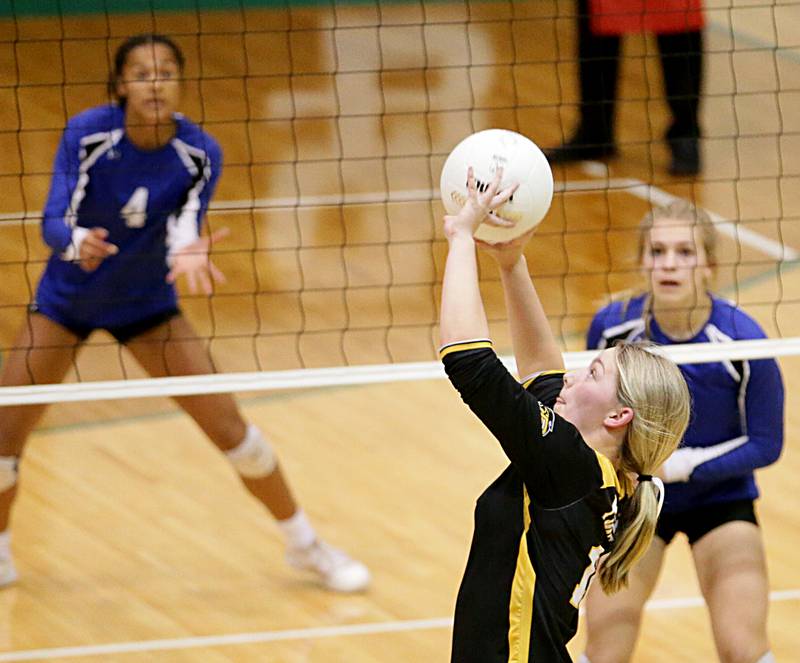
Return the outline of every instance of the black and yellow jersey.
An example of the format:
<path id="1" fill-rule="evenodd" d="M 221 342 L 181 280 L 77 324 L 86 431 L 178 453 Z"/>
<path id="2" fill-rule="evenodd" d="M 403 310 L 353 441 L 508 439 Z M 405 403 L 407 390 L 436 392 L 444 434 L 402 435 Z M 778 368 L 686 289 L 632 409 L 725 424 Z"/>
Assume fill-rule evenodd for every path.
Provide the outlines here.
<path id="1" fill-rule="evenodd" d="M 522 386 L 505 368 L 491 348 L 490 341 L 470 341 L 444 347 L 440 352 L 448 376 L 466 403 L 498 440 L 512 464 L 477 499 L 472 544 L 455 608 L 452 663 L 543 663 L 571 661 L 565 646 L 577 631 L 578 609 L 602 555 L 610 549 L 617 521 L 617 507 L 621 492 L 611 460 L 591 449 L 572 425 L 554 413 L 552 406 L 563 385 L 563 371 L 544 373 Z"/>

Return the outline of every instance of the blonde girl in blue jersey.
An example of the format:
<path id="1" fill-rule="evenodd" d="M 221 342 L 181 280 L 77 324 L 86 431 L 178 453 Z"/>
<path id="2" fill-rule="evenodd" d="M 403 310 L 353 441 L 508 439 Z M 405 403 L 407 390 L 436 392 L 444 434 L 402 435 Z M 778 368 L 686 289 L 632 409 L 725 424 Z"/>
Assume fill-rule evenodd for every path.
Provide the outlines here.
<path id="1" fill-rule="evenodd" d="M 770 663 L 774 660 L 767 637 L 768 581 L 763 542 L 753 505 L 758 493 L 752 472 L 777 460 L 783 444 L 784 393 L 779 368 L 773 359 L 685 365 L 682 369 L 692 394 L 693 416 L 681 446 L 659 471 L 666 485 L 666 499 L 653 543 L 639 565 L 631 572 L 629 588 L 611 597 L 593 588 L 587 599 L 588 643 L 581 663 L 624 663 L 633 657 L 644 605 L 656 585 L 666 549 L 675 534 L 682 531 L 688 538 L 701 591 L 708 607 L 718 658 L 724 663 Z M 714 295 L 709 289 L 716 263 L 716 234 L 709 215 L 680 200 L 666 207 L 655 209 L 643 219 L 640 231 L 640 262 L 648 285 L 643 292 L 609 304 L 596 314 L 587 337 L 589 349 L 610 347 L 616 342 L 647 338 L 659 344 L 682 343 L 710 343 L 766 337 L 757 323 L 740 308 Z"/>
<path id="2" fill-rule="evenodd" d="M 201 225 L 221 168 L 221 150 L 213 138 L 178 113 L 185 57 L 169 37 L 147 34 L 130 38 L 117 49 L 109 89 L 117 102 L 85 111 L 69 121 L 60 144 L 43 221 L 43 235 L 52 252 L 28 316 L 5 363 L 0 382 L 4 387 L 61 382 L 86 338 L 94 329 L 105 329 L 124 345 L 152 377 L 215 373 L 211 357 L 178 306 L 174 282 L 184 277 L 191 292 L 212 293 L 212 283 L 224 278 L 208 257 L 211 244 L 225 235 L 224 231 L 202 236 Z M 287 560 L 292 566 L 315 573 L 328 589 L 347 592 L 365 589 L 370 579 L 366 566 L 320 540 L 291 494 L 272 447 L 260 430 L 243 418 L 234 399 L 227 393 L 174 398 L 237 469 L 246 487 L 273 515 L 286 538 Z M 4 407 L 0 419 L 0 585 L 9 585 L 18 577 L 10 551 L 9 513 L 16 494 L 17 473 L 26 440 L 44 411 L 44 405 Z"/>

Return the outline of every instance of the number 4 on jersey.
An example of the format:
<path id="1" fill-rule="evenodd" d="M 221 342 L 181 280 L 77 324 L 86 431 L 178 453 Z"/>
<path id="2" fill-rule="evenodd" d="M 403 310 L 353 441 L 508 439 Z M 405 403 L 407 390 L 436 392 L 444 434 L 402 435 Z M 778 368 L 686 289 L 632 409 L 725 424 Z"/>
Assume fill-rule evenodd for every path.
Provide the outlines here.
<path id="1" fill-rule="evenodd" d="M 137 187 L 134 191 L 130 198 L 120 211 L 120 215 L 125 221 L 126 226 L 130 228 L 140 228 L 144 226 L 147 218 L 147 206 L 149 194 L 147 187 Z"/>

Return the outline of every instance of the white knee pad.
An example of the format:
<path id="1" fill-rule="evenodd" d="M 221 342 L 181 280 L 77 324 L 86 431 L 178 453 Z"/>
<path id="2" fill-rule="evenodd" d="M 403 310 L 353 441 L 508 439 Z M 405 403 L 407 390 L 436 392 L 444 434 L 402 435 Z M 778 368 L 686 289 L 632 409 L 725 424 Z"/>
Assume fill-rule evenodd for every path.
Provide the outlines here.
<path id="1" fill-rule="evenodd" d="M 0 456 L 0 493 L 7 491 L 15 485 L 17 481 L 17 472 L 18 458 L 14 456 Z"/>
<path id="2" fill-rule="evenodd" d="M 274 451 L 261 432 L 256 426 L 250 424 L 247 428 L 246 436 L 238 446 L 225 452 L 226 456 L 240 475 L 247 478 L 261 478 L 269 475 L 277 468 L 277 460 Z"/>

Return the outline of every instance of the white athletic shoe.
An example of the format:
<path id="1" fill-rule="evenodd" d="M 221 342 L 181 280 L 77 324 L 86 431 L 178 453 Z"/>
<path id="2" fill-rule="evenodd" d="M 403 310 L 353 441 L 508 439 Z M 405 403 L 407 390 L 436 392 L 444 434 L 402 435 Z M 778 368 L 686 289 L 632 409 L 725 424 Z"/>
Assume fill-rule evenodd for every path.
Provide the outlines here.
<path id="1" fill-rule="evenodd" d="M 345 552 L 318 540 L 311 545 L 305 548 L 288 549 L 286 556 L 287 563 L 292 567 L 315 572 L 328 589 L 339 592 L 356 592 L 364 590 L 368 586 L 371 577 L 368 568 L 361 562 L 351 558 Z"/>
<path id="2" fill-rule="evenodd" d="M 0 588 L 13 584 L 17 580 L 18 575 L 10 553 L 5 554 L 0 554 Z"/>

